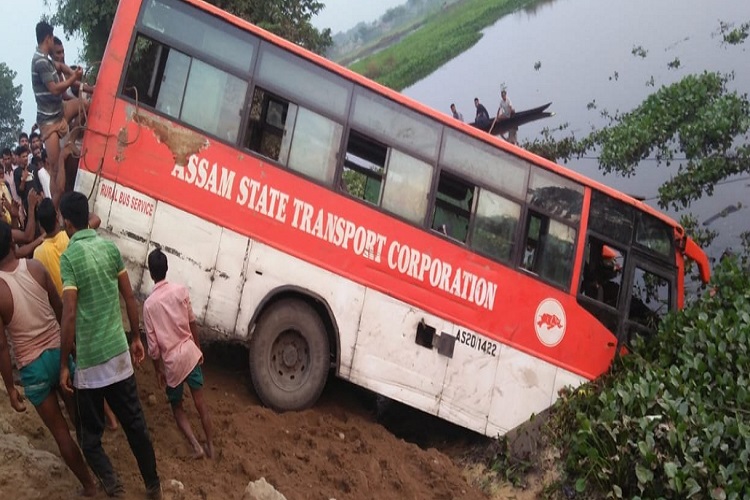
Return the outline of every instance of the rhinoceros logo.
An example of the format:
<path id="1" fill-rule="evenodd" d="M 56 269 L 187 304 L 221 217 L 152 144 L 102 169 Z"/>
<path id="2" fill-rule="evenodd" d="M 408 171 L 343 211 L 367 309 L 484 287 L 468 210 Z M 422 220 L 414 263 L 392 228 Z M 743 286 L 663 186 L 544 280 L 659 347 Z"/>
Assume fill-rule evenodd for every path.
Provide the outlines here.
<path id="1" fill-rule="evenodd" d="M 565 312 L 560 302 L 554 299 L 549 298 L 542 301 L 537 308 L 535 316 L 534 325 L 537 336 L 542 344 L 549 347 L 553 347 L 559 344 L 563 338 L 567 327 Z"/>

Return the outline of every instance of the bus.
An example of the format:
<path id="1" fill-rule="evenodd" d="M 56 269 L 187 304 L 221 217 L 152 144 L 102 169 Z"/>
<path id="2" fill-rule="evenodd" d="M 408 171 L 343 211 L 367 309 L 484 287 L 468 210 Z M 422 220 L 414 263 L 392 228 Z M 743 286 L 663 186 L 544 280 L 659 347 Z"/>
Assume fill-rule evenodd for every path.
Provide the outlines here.
<path id="1" fill-rule="evenodd" d="M 133 0 L 119 4 L 89 110 L 74 189 L 89 195 L 91 207 L 102 219 L 100 230 L 120 248 L 137 295 L 146 296 L 154 286 L 145 267 L 148 253 L 158 246 L 170 256 L 169 278 L 189 287 L 195 313 L 207 340 L 239 343 L 248 347 L 250 378 L 261 403 L 281 412 L 313 406 L 331 375 L 487 436 L 502 435 L 553 404 L 563 387 L 582 384 L 602 374 L 634 335 L 650 335 L 664 314 L 683 305 L 687 257 L 696 262 L 705 281 L 710 273 L 706 256 L 678 223 L 647 205 L 405 97 L 200 0 Z"/>

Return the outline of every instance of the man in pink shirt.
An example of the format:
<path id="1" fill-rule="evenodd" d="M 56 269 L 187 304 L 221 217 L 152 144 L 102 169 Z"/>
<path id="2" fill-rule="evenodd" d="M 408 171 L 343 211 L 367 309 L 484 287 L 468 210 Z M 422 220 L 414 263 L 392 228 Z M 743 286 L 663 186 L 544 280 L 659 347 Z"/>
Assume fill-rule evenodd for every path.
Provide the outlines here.
<path id="1" fill-rule="evenodd" d="M 179 428 L 194 450 L 192 458 L 213 457 L 212 426 L 202 391 L 204 381 L 201 367 L 203 356 L 199 346 L 196 323 L 191 304 L 188 290 L 183 286 L 167 282 L 165 278 L 168 269 L 167 256 L 158 248 L 148 255 L 148 268 L 155 286 L 152 292 L 143 304 L 143 318 L 146 329 L 149 355 L 153 360 L 160 387 L 166 385 L 166 393 Z M 184 383 L 188 384 L 205 433 L 206 443 L 204 448 L 196 439 L 182 405 Z"/>

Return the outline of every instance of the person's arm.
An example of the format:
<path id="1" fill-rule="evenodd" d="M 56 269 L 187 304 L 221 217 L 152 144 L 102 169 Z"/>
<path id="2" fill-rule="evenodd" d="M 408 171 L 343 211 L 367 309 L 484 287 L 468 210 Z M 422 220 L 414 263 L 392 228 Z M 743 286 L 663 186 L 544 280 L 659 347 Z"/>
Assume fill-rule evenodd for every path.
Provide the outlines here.
<path id="1" fill-rule="evenodd" d="M 143 360 L 145 356 L 145 352 L 140 338 L 139 329 L 139 320 L 137 307 L 127 271 L 123 267 L 118 276 L 118 288 L 125 302 L 127 315 L 130 326 L 132 339 L 131 340 L 130 349 L 133 360 L 136 364 L 140 364 Z"/>
<path id="2" fill-rule="evenodd" d="M 61 360 L 68 360 L 69 357 L 73 350 L 75 339 L 75 327 L 77 312 L 77 289 L 73 287 L 63 288 L 62 305 L 61 338 Z M 73 393 L 73 387 L 67 362 L 60 362 L 60 385 L 65 392 L 71 394 Z"/>
<path id="3" fill-rule="evenodd" d="M 12 373 L 12 365 L 5 330 L 5 324 L 0 316 L 0 371 L 13 409 L 18 412 L 24 412 L 26 408 L 23 402 L 23 398 L 15 386 Z"/>
<path id="4" fill-rule="evenodd" d="M 62 303 L 61 338 L 61 360 L 68 360 L 71 353 L 73 352 L 75 343 L 75 329 L 77 314 L 77 296 L 78 290 L 74 272 L 67 255 L 63 254 L 60 259 L 60 269 L 63 286 Z M 71 394 L 73 393 L 73 387 L 67 362 L 61 362 L 60 367 L 60 385 L 65 392 Z"/>
<path id="5" fill-rule="evenodd" d="M 143 312 L 143 320 L 146 333 L 148 350 L 148 355 L 152 360 L 156 376 L 159 386 L 163 388 L 166 384 L 166 381 L 163 362 L 154 327 L 146 305 L 144 303 Z"/>
<path id="6" fill-rule="evenodd" d="M 24 232 L 22 233 L 22 237 L 15 240 L 16 244 L 21 244 L 31 242 L 34 238 L 36 230 L 36 223 L 35 212 L 39 199 L 38 194 L 32 190 L 28 195 L 28 211 L 26 225 Z"/>
<path id="7" fill-rule="evenodd" d="M 63 94 L 74 82 L 79 81 L 82 76 L 82 71 L 80 67 L 74 71 L 66 67 L 71 73 L 63 80 L 59 82 L 54 78 L 55 70 L 54 66 L 51 66 L 52 71 L 40 72 L 42 79 L 50 93 L 57 95 Z M 62 73 L 66 73 L 64 69 Z"/>
<path id="8" fill-rule="evenodd" d="M 28 243 L 16 247 L 14 251 L 14 255 L 19 259 L 24 258 L 31 258 L 36 248 L 43 243 L 45 235 L 43 234 L 34 240 Z"/>
<path id="9" fill-rule="evenodd" d="M 91 212 L 89 216 L 88 223 L 88 227 L 91 229 L 97 229 L 100 227 L 101 223 L 101 219 L 95 213 Z"/>

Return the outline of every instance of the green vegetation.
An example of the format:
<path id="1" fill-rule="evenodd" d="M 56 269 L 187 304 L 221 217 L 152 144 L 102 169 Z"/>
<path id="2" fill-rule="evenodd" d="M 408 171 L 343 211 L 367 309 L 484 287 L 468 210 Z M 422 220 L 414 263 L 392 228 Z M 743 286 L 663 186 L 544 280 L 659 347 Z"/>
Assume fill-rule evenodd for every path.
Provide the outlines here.
<path id="1" fill-rule="evenodd" d="M 711 287 L 693 306 L 667 318 L 654 338 L 636 341 L 631 354 L 618 360 L 607 375 L 562 398 L 553 411 L 551 423 L 556 444 L 562 452 L 563 477 L 561 483 L 574 488 L 584 498 L 690 498 L 735 499 L 745 495 L 750 469 L 750 287 L 750 276 L 745 263 L 728 257 L 716 268 Z"/>
<path id="2" fill-rule="evenodd" d="M 20 98 L 22 90 L 22 84 L 15 85 L 14 81 L 17 75 L 15 71 L 11 70 L 5 62 L 0 62 L 0 143 L 4 146 L 9 146 L 16 143 L 19 133 L 22 131 L 24 122 L 20 117 L 21 109 L 22 104 Z"/>
<path id="3" fill-rule="evenodd" d="M 525 5 L 533 3 L 533 0 L 464 0 L 448 7 L 428 17 L 422 27 L 395 45 L 351 65 L 351 69 L 395 90 L 401 90 L 425 77 L 454 57 L 471 47 L 480 40 L 482 29 L 494 23 L 501 17 Z"/>

